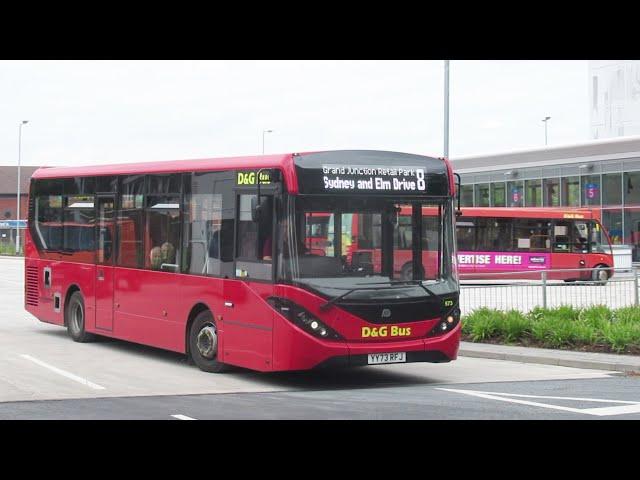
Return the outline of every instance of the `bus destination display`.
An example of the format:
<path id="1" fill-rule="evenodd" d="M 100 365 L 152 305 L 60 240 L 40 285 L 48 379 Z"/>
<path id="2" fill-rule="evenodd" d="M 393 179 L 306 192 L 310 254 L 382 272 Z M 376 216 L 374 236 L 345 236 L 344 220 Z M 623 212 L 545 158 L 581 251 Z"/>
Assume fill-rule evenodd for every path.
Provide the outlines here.
<path id="1" fill-rule="evenodd" d="M 324 190 L 328 192 L 343 192 L 347 191 L 360 192 L 383 192 L 406 193 L 420 193 L 426 191 L 425 169 L 421 168 L 400 166 L 396 167 L 368 166 L 351 166 L 326 164 L 322 166 Z"/>

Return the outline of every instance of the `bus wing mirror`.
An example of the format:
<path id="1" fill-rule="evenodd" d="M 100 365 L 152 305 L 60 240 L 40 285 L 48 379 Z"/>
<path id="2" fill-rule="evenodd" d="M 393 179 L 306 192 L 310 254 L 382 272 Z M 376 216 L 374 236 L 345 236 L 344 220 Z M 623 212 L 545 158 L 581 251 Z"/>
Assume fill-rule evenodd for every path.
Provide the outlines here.
<path id="1" fill-rule="evenodd" d="M 458 173 L 454 173 L 455 178 L 456 176 L 455 190 L 455 194 L 457 202 L 457 207 L 455 212 L 456 216 L 461 216 L 462 214 L 460 206 L 461 196 L 461 178 L 459 174 Z"/>

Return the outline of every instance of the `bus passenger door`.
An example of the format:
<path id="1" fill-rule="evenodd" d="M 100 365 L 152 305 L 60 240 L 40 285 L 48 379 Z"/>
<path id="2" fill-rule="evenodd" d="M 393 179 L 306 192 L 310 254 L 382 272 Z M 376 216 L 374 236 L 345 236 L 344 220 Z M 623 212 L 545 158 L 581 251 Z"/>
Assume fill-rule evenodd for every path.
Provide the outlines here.
<path id="1" fill-rule="evenodd" d="M 114 250 L 114 214 L 115 200 L 113 195 L 98 195 L 96 199 L 97 217 L 97 232 L 95 297 L 96 328 L 109 331 L 113 330 L 113 310 L 114 276 L 113 264 Z"/>
<path id="2" fill-rule="evenodd" d="M 256 209 L 257 195 L 250 190 L 236 195 L 236 237 L 234 278 L 225 280 L 223 290 L 224 305 L 222 315 L 224 362 L 261 371 L 272 370 L 272 342 L 274 309 L 266 302 L 273 294 L 272 261 L 275 244 L 273 236 L 273 195 L 261 191 L 260 201 L 261 209 L 260 218 L 254 218 L 252 212 Z"/>
<path id="3" fill-rule="evenodd" d="M 584 280 L 589 278 L 584 276 L 589 274 L 587 271 L 581 272 L 580 269 L 585 269 L 586 263 L 586 255 L 588 248 L 586 234 L 581 232 L 573 221 L 556 221 L 553 226 L 552 265 L 552 270 L 565 269 L 572 269 L 573 271 L 553 272 L 549 275 L 549 279 L 575 280 Z"/>

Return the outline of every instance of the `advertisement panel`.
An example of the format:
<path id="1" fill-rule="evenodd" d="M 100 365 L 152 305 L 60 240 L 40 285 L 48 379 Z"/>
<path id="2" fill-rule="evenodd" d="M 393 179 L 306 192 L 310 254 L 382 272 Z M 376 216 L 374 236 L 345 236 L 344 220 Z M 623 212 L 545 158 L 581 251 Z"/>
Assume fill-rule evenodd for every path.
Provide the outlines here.
<path id="1" fill-rule="evenodd" d="M 478 272 L 482 270 L 493 271 L 542 270 L 551 268 L 551 256 L 549 253 L 509 252 L 458 252 L 458 267 L 461 272 L 472 269 Z"/>

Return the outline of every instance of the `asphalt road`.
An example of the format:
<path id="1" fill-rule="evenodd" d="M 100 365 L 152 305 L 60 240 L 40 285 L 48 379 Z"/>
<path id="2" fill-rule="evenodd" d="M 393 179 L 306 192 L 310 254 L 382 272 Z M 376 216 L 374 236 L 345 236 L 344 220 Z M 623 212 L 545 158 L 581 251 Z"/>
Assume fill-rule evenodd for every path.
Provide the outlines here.
<path id="1" fill-rule="evenodd" d="M 317 386 L 300 391 L 277 391 L 273 392 L 115 398 L 21 402 L 0 404 L 0 419 L 106 419 L 205 420 L 254 419 L 375 420 L 379 419 L 406 420 L 413 419 L 466 420 L 597 419 L 640 419 L 640 379 L 636 377 L 613 377 L 604 379 L 507 382 L 502 383 L 371 386 L 341 389 L 330 381 L 323 389 Z"/>
<path id="2" fill-rule="evenodd" d="M 602 371 L 462 357 L 448 364 L 413 364 L 367 367 L 344 370 L 262 374 L 239 369 L 225 374 L 207 374 L 186 363 L 182 355 L 121 341 L 109 340 L 86 344 L 71 342 L 63 328 L 39 322 L 23 309 L 23 261 L 0 258 L 0 419 L 353 419 L 440 418 L 639 418 L 640 386 L 638 378 L 621 376 Z M 583 412 L 594 406 L 611 409 Z M 539 406 L 545 402 L 555 407 Z"/>

